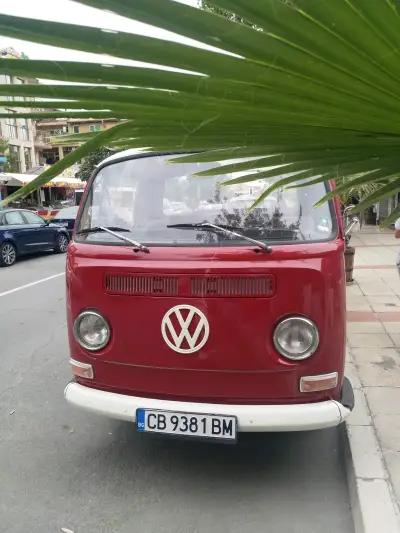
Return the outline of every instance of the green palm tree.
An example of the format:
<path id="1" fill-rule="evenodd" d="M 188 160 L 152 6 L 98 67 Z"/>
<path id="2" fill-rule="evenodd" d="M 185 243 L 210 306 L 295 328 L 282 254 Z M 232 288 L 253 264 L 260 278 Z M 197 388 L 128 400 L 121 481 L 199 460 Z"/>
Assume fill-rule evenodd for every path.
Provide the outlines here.
<path id="1" fill-rule="evenodd" d="M 208 47 L 201 48 L 149 37 L 80 26 L 0 15 L 0 35 L 46 44 L 155 64 L 154 69 L 86 63 L 1 59 L 0 73 L 12 75 L 60 80 L 66 85 L 0 85 L 0 107 L 6 104 L 8 95 L 53 99 L 40 102 L 40 112 L 25 113 L 23 107 L 32 107 L 32 102 L 18 102 L 21 117 L 37 118 L 60 117 L 112 117 L 124 120 L 112 129 L 97 134 L 75 137 L 83 144 L 16 194 L 23 195 L 52 178 L 65 168 L 101 146 L 152 150 L 191 151 L 200 152 L 176 158 L 181 161 L 220 161 L 242 159 L 202 173 L 207 175 L 241 171 L 241 175 L 225 183 L 248 181 L 268 177 L 278 177 L 257 201 L 261 200 L 276 187 L 298 186 L 332 178 L 339 178 L 338 194 L 362 185 L 368 192 L 358 206 L 360 210 L 400 191 L 400 124 L 397 120 L 400 109 L 400 51 L 397 44 L 400 31 L 400 8 L 397 0 L 207 0 L 208 5 L 231 15 L 227 17 L 168 0 L 79 0 L 83 4 L 108 10 L 197 40 Z M 388 223 L 400 215 L 400 208 L 391 213 Z M 175 69 L 162 71 L 158 66 Z M 72 82 L 89 84 L 76 86 Z"/>

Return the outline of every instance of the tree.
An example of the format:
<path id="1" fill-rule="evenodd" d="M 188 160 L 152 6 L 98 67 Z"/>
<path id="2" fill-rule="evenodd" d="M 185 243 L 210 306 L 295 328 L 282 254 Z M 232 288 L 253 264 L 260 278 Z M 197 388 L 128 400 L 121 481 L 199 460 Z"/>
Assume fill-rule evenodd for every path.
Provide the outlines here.
<path id="1" fill-rule="evenodd" d="M 0 171 L 5 172 L 13 172 L 18 173 L 19 169 L 18 160 L 17 156 L 10 148 L 8 141 L 0 137 L 0 155 L 7 159 L 2 163 L 0 163 Z"/>
<path id="2" fill-rule="evenodd" d="M 49 118 L 63 117 L 100 118 L 112 117 L 125 120 L 111 129 L 79 138 L 82 145 L 17 193 L 26 194 L 101 146 L 172 151 L 179 149 L 200 152 L 186 157 L 186 161 L 222 161 L 241 157 L 242 162 L 209 170 L 208 174 L 239 170 L 244 174 L 235 180 L 248 181 L 276 176 L 276 182 L 262 193 L 259 202 L 275 188 L 335 178 L 342 180 L 337 192 L 343 194 L 354 186 L 376 184 L 376 190 L 367 194 L 357 206 L 360 210 L 400 191 L 400 123 L 396 119 L 400 111 L 399 86 L 398 36 L 400 32 L 400 4 L 394 0 L 376 3 L 368 0 L 325 2 L 297 0 L 265 0 L 261 2 L 239 2 L 235 0 L 205 0 L 214 12 L 167 0 L 137 0 L 130 2 L 115 0 L 111 9 L 120 15 L 165 29 L 221 49 L 226 53 L 134 34 L 106 32 L 96 28 L 0 15 L 0 35 L 88 52 L 110 54 L 116 57 L 150 63 L 155 67 L 113 66 L 85 63 L 0 59 L 0 71 L 11 76 L 35 77 L 66 82 L 58 85 L 45 84 L 0 85 L 1 96 L 39 97 L 41 110 L 33 113 L 20 112 L 18 117 Z M 83 4 L 105 9 L 110 9 L 110 0 L 78 0 Z M 400 207 L 392 212 L 388 222 L 400 215 Z M 18 101 L 20 107 L 30 107 L 33 103 Z M 177 70 L 159 69 L 159 65 Z"/>
<path id="3" fill-rule="evenodd" d="M 82 160 L 77 175 L 81 180 L 86 181 L 90 178 L 96 166 L 102 161 L 109 156 L 114 152 L 105 147 L 101 147 L 94 151 Z"/>
<path id="4" fill-rule="evenodd" d="M 8 142 L 3 139 L 0 136 L 0 157 L 6 158 L 8 153 Z M 0 162 L 0 171 L 5 171 L 5 168 L 6 162 Z"/>

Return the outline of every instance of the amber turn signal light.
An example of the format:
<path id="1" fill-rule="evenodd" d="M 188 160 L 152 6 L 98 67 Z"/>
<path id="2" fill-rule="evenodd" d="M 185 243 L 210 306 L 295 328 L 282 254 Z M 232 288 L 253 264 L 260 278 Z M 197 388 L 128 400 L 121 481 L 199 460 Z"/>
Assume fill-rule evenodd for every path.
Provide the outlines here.
<path id="1" fill-rule="evenodd" d="M 70 363 L 72 370 L 72 371 L 75 376 L 87 379 L 92 379 L 94 378 L 94 374 L 92 365 L 90 364 L 80 362 L 73 359 L 70 359 Z"/>
<path id="2" fill-rule="evenodd" d="M 301 377 L 300 382 L 300 391 L 305 393 L 310 392 L 315 392 L 332 389 L 336 387 L 338 383 L 338 372 L 332 372 L 334 373 L 325 374 L 310 376 L 305 376 Z"/>

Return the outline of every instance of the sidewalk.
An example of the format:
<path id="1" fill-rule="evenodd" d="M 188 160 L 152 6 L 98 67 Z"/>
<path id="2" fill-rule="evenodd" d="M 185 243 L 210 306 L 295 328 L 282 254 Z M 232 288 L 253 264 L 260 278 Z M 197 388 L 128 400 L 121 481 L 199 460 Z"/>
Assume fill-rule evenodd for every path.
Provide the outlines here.
<path id="1" fill-rule="evenodd" d="M 392 230 L 381 230 L 367 225 L 358 233 L 353 234 L 351 244 L 356 248 L 354 278 L 355 282 L 347 287 L 347 333 L 348 353 L 346 373 L 352 382 L 355 392 L 356 406 L 347 424 L 350 443 L 358 502 L 365 526 L 360 531 L 382 531 L 386 533 L 400 531 L 394 515 L 399 512 L 400 492 L 400 279 L 395 263 L 400 241 L 396 241 Z M 380 522 L 384 516 L 389 523 Z"/>

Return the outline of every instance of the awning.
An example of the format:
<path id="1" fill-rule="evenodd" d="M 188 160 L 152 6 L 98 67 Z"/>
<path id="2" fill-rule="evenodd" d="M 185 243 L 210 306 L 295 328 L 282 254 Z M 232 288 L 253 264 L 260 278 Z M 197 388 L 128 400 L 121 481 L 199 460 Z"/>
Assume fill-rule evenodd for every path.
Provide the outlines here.
<path id="1" fill-rule="evenodd" d="M 27 184 L 30 180 L 29 178 L 33 178 L 36 176 L 28 176 L 24 174 L 12 173 L 0 173 L 0 184 L 4 185 L 17 186 L 21 186 L 25 183 L 23 179 L 28 178 L 28 181 L 26 181 Z"/>
<path id="2" fill-rule="evenodd" d="M 43 186 L 44 187 L 62 187 L 76 189 L 81 189 L 85 188 L 86 183 L 77 178 L 71 177 L 66 177 L 58 176 Z"/>
<path id="3" fill-rule="evenodd" d="M 37 178 L 37 175 L 22 174 L 14 173 L 0 173 L 0 184 L 10 186 L 22 187 Z M 61 187 L 73 189 L 83 189 L 86 183 L 77 178 L 64 176 L 58 176 L 40 188 Z"/>

